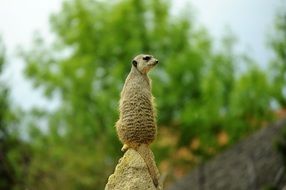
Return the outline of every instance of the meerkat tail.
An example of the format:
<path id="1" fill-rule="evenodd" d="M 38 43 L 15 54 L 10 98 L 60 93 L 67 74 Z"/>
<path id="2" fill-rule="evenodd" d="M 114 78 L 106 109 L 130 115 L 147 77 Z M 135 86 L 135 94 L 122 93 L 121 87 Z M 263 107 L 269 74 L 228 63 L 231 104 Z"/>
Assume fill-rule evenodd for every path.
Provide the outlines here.
<path id="1" fill-rule="evenodd" d="M 137 148 L 137 152 L 138 152 L 145 162 L 147 166 L 147 167 L 152 179 L 155 186 L 156 188 L 158 185 L 158 177 L 156 171 L 156 167 L 154 159 L 153 159 L 154 157 L 152 153 L 150 148 L 146 144 L 142 144 Z"/>

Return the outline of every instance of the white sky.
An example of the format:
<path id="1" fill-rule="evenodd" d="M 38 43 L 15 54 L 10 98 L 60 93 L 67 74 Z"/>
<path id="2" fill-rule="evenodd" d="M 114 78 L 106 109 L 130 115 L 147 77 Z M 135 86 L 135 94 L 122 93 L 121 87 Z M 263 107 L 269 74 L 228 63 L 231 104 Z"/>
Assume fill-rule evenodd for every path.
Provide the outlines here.
<path id="1" fill-rule="evenodd" d="M 6 79 L 12 87 L 12 98 L 15 103 L 26 109 L 30 108 L 34 105 L 44 106 L 48 105 L 51 109 L 56 106 L 57 102 L 52 103 L 43 100 L 39 90 L 33 90 L 29 82 L 26 81 L 21 73 L 23 69 L 23 62 L 15 56 L 17 46 L 29 47 L 34 31 L 38 31 L 46 38 L 50 39 L 51 35 L 49 29 L 49 17 L 50 13 L 60 10 L 61 0 L 0 0 L 0 33 L 7 49 L 8 59 L 9 63 L 4 74 L 4 79 Z M 267 35 L 271 32 L 271 28 L 273 23 L 275 12 L 280 5 L 285 4 L 285 0 L 194 0 L 190 1 L 186 0 L 175 0 L 175 7 L 182 7 L 183 2 L 190 2 L 196 11 L 195 15 L 198 22 L 207 27 L 210 32 L 217 40 L 225 31 L 227 25 L 238 38 L 239 48 L 246 51 L 259 62 L 262 66 L 266 64 L 271 55 L 265 44 Z"/>

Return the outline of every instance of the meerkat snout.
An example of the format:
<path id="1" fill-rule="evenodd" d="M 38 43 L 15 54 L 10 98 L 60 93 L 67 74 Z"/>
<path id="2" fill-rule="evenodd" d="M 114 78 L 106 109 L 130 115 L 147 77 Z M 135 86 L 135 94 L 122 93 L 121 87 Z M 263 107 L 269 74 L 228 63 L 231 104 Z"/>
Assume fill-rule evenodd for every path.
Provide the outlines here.
<path id="1" fill-rule="evenodd" d="M 154 66 L 158 64 L 160 62 L 156 59 L 152 60 L 154 61 L 149 61 L 148 64 L 152 66 Z"/>

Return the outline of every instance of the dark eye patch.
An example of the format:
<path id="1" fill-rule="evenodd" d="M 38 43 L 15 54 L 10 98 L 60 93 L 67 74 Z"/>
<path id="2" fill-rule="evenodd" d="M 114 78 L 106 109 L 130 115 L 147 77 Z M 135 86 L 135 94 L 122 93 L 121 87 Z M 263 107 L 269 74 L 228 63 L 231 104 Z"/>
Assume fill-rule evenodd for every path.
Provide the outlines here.
<path id="1" fill-rule="evenodd" d="M 148 56 L 144 56 L 143 59 L 143 60 L 148 61 L 151 59 L 151 56 L 147 55 Z"/>

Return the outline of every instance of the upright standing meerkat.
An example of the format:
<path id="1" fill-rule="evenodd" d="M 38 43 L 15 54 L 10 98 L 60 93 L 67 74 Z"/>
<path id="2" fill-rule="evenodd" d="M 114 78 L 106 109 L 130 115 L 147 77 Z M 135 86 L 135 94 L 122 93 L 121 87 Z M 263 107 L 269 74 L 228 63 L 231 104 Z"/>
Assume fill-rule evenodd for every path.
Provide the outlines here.
<path id="1" fill-rule="evenodd" d="M 132 62 L 131 70 L 125 81 L 124 87 L 121 92 L 121 96 L 119 104 L 119 108 L 120 114 L 119 119 L 116 123 L 116 128 L 118 136 L 120 140 L 123 144 L 122 151 L 124 151 L 130 148 L 135 149 L 141 156 L 144 160 L 146 164 L 152 179 L 156 188 L 158 185 L 158 177 L 156 173 L 156 167 L 151 154 L 149 146 L 155 138 L 157 133 L 157 129 L 155 117 L 156 115 L 153 100 L 154 99 L 151 92 L 151 81 L 147 74 L 154 66 L 158 64 L 158 60 L 151 55 L 140 54 L 135 57 Z"/>

